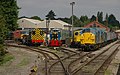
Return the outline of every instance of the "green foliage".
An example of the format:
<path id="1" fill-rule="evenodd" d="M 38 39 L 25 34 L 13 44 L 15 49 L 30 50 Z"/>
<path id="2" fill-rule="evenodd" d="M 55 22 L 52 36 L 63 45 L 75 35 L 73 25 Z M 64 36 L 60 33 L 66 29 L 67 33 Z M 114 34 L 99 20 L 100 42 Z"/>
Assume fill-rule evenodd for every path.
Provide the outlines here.
<path id="1" fill-rule="evenodd" d="M 16 0 L 0 0 L 0 6 L 1 10 L 3 13 L 2 14 L 4 17 L 6 21 L 5 20 L 6 24 L 6 26 L 11 32 L 11 30 L 15 30 L 18 26 L 17 24 L 18 16 L 18 9 L 20 8 L 18 8 Z"/>
<path id="2" fill-rule="evenodd" d="M 61 20 L 67 23 L 71 24 L 71 19 L 69 18 L 64 17 L 66 18 L 58 18 L 58 20 Z"/>
<path id="3" fill-rule="evenodd" d="M 0 61 L 2 61 L 5 54 L 5 52 L 4 48 L 2 44 L 0 44 Z"/>
<path id="4" fill-rule="evenodd" d="M 3 44 L 6 36 L 7 30 L 8 29 L 4 26 L 6 25 L 4 17 L 1 15 L 0 16 L 0 44 Z M 1 12 L 0 14 L 2 14 Z"/>
<path id="5" fill-rule="evenodd" d="M 107 15 L 106 13 L 105 20 L 108 20 L 108 14 Z"/>
<path id="6" fill-rule="evenodd" d="M 11 31 L 16 29 L 17 27 L 18 12 L 18 8 L 16 2 L 16 0 L 0 0 L 0 60 L 2 61 L 5 54 L 4 46 L 3 46 L 5 38 L 6 38 L 6 35 L 8 31 L 8 29 Z"/>
<path id="7" fill-rule="evenodd" d="M 23 58 L 22 61 L 17 65 L 20 66 L 24 66 L 30 63 L 29 60 L 29 58 Z"/>
<path id="8" fill-rule="evenodd" d="M 94 14 L 90 19 L 91 23 L 93 21 L 96 21 L 96 16 Z"/>
<path id="9" fill-rule="evenodd" d="M 99 10 L 97 14 L 98 22 L 103 23 L 103 12 L 99 12 Z"/>
<path id="10" fill-rule="evenodd" d="M 98 12 L 97 14 L 98 22 L 99 22 L 111 28 L 112 29 L 116 29 L 120 28 L 120 24 L 118 20 L 116 20 L 116 17 L 112 14 L 110 15 L 106 14 L 105 19 L 104 21 L 103 18 L 103 12 Z M 89 17 L 85 15 L 86 16 L 81 16 L 80 19 L 76 16 L 74 14 L 73 17 L 74 22 L 73 23 L 74 23 L 74 27 L 82 27 L 87 24 L 91 22 L 96 21 L 96 16 L 94 15 L 93 14 L 91 18 L 87 18 Z M 71 24 L 72 24 L 72 20 L 72 16 L 69 18 L 64 17 L 66 18 L 58 18 L 58 19 L 68 23 Z"/>
<path id="11" fill-rule="evenodd" d="M 5 51 L 3 46 L 4 45 L 0 44 L 0 56 L 1 56 L 5 55 Z"/>
<path id="12" fill-rule="evenodd" d="M 80 17 L 81 25 L 82 26 L 83 26 L 89 23 L 90 23 L 90 18 L 89 20 L 88 16 L 84 15 L 86 16 L 82 16 Z"/>
<path id="13" fill-rule="evenodd" d="M 30 17 L 22 16 L 17 19 L 25 18 L 29 18 Z"/>
<path id="14" fill-rule="evenodd" d="M 80 19 L 80 21 L 84 22 L 88 20 L 88 17 L 86 16 L 81 16 Z"/>
<path id="15" fill-rule="evenodd" d="M 120 24 L 118 20 L 116 20 L 116 18 L 113 14 L 109 15 L 108 20 L 108 22 L 109 26 L 114 27 L 120 27 Z"/>
<path id="16" fill-rule="evenodd" d="M 40 20 L 41 22 L 41 18 L 37 16 L 33 16 L 29 18 L 31 19 Z"/>
<path id="17" fill-rule="evenodd" d="M 81 23 L 82 23 L 77 16 L 73 15 L 73 26 L 76 27 L 81 27 Z M 70 18 L 71 23 L 72 25 L 72 15 Z"/>
<path id="18" fill-rule="evenodd" d="M 2 57 L 2 62 L 1 60 L 0 65 L 4 64 L 12 59 L 14 59 L 14 55 L 13 57 L 12 55 L 8 53 L 7 55 L 6 53 L 4 57 Z"/>
<path id="19" fill-rule="evenodd" d="M 47 15 L 46 14 L 47 19 L 54 20 L 56 15 L 55 14 L 52 9 Z"/>

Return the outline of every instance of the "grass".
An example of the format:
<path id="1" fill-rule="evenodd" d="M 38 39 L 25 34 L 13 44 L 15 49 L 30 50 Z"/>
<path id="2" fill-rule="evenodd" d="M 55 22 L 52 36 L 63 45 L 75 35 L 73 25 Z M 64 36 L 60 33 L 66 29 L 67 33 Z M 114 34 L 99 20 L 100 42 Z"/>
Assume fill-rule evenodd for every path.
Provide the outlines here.
<path id="1" fill-rule="evenodd" d="M 110 70 L 106 70 L 104 75 L 110 75 L 111 73 L 111 71 Z"/>
<path id="2" fill-rule="evenodd" d="M 23 58 L 23 60 L 17 65 L 20 66 L 24 66 L 28 64 L 29 64 L 29 62 L 28 58 Z"/>
<path id="3" fill-rule="evenodd" d="M 4 55 L 6 56 L 4 56 L 2 61 L 0 62 L 0 66 L 4 64 L 13 59 L 14 59 L 14 56 L 8 53 L 6 54 Z"/>

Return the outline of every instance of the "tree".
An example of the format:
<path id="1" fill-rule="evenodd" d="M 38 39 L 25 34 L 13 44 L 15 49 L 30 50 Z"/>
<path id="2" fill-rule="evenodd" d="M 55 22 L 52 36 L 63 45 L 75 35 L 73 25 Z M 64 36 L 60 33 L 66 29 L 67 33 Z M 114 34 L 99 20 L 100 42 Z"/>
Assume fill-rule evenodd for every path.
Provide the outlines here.
<path id="1" fill-rule="evenodd" d="M 105 19 L 105 21 L 103 21 L 103 24 L 107 26 L 108 26 L 108 14 L 106 14 Z"/>
<path id="2" fill-rule="evenodd" d="M 4 54 L 5 56 L 5 51 L 3 45 L 6 35 L 7 31 L 7 27 L 6 29 L 5 24 L 6 26 L 5 22 L 6 24 L 4 17 L 3 16 L 3 12 L 1 11 L 1 7 L 0 9 L 0 61 L 4 60 L 3 59 Z"/>
<path id="3" fill-rule="evenodd" d="M 103 23 L 103 12 L 99 12 L 99 10 L 97 14 L 98 20 L 98 22 Z"/>
<path id="4" fill-rule="evenodd" d="M 76 27 L 81 27 L 81 23 L 78 17 L 74 15 L 73 16 L 73 26 Z M 72 15 L 70 18 L 71 23 L 72 25 Z"/>
<path id="5" fill-rule="evenodd" d="M 33 16 L 29 18 L 31 19 L 40 20 L 41 22 L 41 18 L 37 16 Z"/>
<path id="6" fill-rule="evenodd" d="M 17 19 L 25 18 L 29 18 L 30 17 L 22 16 Z"/>
<path id="7" fill-rule="evenodd" d="M 54 20 L 56 15 L 55 14 L 52 9 L 46 16 L 47 18 L 46 19 Z"/>
<path id="8" fill-rule="evenodd" d="M 105 20 L 108 20 L 108 14 L 107 15 L 106 13 Z"/>
<path id="9" fill-rule="evenodd" d="M 16 0 L 0 0 L 0 7 L 2 12 L 3 10 L 3 15 L 6 21 L 4 22 L 6 22 L 6 26 L 9 30 L 13 30 L 17 29 L 18 25 L 17 26 L 18 14 L 18 9 L 20 8 L 18 8 Z"/>
<path id="10" fill-rule="evenodd" d="M 61 20 L 67 23 L 71 24 L 71 19 L 66 17 L 64 18 L 57 18 L 57 20 Z"/>
<path id="11" fill-rule="evenodd" d="M 1 14 L 0 17 L 0 44 L 3 44 L 6 36 L 7 30 L 7 28 L 5 26 L 5 21 L 4 16 L 3 18 Z"/>
<path id="12" fill-rule="evenodd" d="M 93 15 L 92 16 L 90 19 L 91 23 L 93 21 L 96 21 L 96 17 L 97 16 Z"/>
<path id="13" fill-rule="evenodd" d="M 116 20 L 116 18 L 113 14 L 109 15 L 108 20 L 109 27 L 110 26 L 115 27 L 117 27 L 115 26 L 120 27 L 120 24 L 118 20 Z"/>
<path id="14" fill-rule="evenodd" d="M 82 26 L 83 26 L 89 23 L 90 23 L 90 18 L 89 20 L 88 16 L 82 16 L 80 17 L 81 25 Z"/>
<path id="15" fill-rule="evenodd" d="M 2 61 L 3 57 L 5 54 L 4 45 L 4 41 L 6 37 L 6 35 L 8 31 L 8 28 L 10 30 L 14 30 L 19 26 L 17 26 L 18 12 L 18 7 L 16 1 L 17 0 L 0 0 L 0 61 Z"/>
<path id="16" fill-rule="evenodd" d="M 80 21 L 84 22 L 88 20 L 88 17 L 86 16 L 81 16 L 80 19 Z"/>

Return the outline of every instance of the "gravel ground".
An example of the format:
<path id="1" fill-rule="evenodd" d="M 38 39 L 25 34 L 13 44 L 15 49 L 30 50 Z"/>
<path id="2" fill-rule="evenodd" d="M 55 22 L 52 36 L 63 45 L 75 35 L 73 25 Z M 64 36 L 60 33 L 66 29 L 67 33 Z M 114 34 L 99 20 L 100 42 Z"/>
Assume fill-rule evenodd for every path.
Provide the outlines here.
<path id="1" fill-rule="evenodd" d="M 14 57 L 15 58 L 10 61 L 6 63 L 1 66 L 0 67 L 0 75 L 29 75 L 30 73 L 31 67 L 38 63 L 38 60 L 35 64 L 35 62 L 38 58 L 37 59 L 38 55 L 41 57 L 43 57 L 41 55 L 35 52 L 25 51 L 27 50 L 20 48 L 22 49 L 19 48 L 9 47 L 7 51 L 14 56 Z"/>
<path id="2" fill-rule="evenodd" d="M 117 75 L 118 67 L 119 69 L 120 59 L 120 48 L 119 46 L 119 51 L 115 57 L 112 61 L 108 68 L 107 69 L 105 75 Z"/>

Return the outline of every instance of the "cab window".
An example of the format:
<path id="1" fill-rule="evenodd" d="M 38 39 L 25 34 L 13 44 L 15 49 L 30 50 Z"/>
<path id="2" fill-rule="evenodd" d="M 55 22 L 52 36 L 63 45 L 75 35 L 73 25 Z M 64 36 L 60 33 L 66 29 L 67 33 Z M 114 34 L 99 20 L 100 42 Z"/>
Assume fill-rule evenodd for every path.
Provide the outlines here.
<path id="1" fill-rule="evenodd" d="M 90 29 L 84 29 L 82 32 L 82 33 L 89 32 L 90 32 Z"/>
<path id="2" fill-rule="evenodd" d="M 76 37 L 78 34 L 78 32 L 75 32 Z"/>
<path id="3" fill-rule="evenodd" d="M 59 38 L 58 37 L 58 35 L 56 34 L 52 34 L 52 38 L 55 39 Z"/>
<path id="4" fill-rule="evenodd" d="M 40 35 L 43 35 L 43 31 L 40 31 Z"/>
<path id="5" fill-rule="evenodd" d="M 35 35 L 35 31 L 32 31 L 32 35 Z"/>

